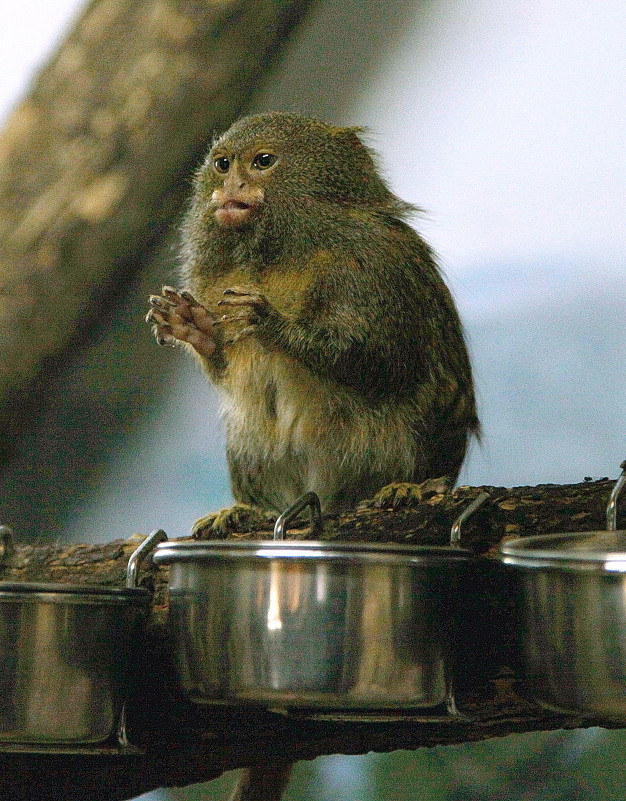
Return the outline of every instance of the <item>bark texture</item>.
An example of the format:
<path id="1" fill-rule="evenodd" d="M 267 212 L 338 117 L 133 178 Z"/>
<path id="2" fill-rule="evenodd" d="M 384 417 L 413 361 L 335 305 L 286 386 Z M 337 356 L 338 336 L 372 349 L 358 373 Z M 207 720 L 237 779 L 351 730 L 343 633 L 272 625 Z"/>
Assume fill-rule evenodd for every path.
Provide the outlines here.
<path id="1" fill-rule="evenodd" d="M 423 722 L 410 715 L 392 722 L 338 722 L 238 708 L 203 709 L 188 702 L 180 695 L 172 666 L 165 628 L 167 609 L 167 569 L 144 569 L 140 582 L 154 589 L 151 621 L 142 663 L 136 670 L 141 679 L 129 702 L 130 739 L 145 750 L 145 754 L 118 756 L 105 752 L 89 756 L 0 753 L 0 797 L 23 801 L 44 797 L 51 801 L 120 801 L 160 786 L 176 786 L 208 780 L 225 770 L 246 766 L 275 764 L 278 771 L 286 763 L 332 753 L 355 754 L 461 743 L 522 732 L 601 725 L 615 727 L 616 722 L 551 713 L 527 700 L 517 654 L 519 629 L 514 575 L 501 568 L 495 556 L 503 538 L 562 531 L 591 531 L 605 528 L 605 509 L 613 482 L 605 480 L 564 486 L 548 485 L 512 488 L 486 487 L 491 497 L 463 527 L 463 542 L 476 554 L 464 594 L 464 625 L 458 650 L 463 656 L 456 689 L 457 703 L 468 719 L 442 722 Z M 482 488 L 466 487 L 446 496 L 437 496 L 414 509 L 364 511 L 325 520 L 324 539 L 432 544 L 447 543 L 452 522 Z M 137 542 L 120 540 L 102 545 L 44 546 L 18 546 L 7 559 L 0 579 L 16 581 L 67 581 L 114 586 L 123 584 L 126 562 Z M 290 537 L 307 538 L 307 529 L 291 530 Z M 244 536 L 254 539 L 270 537 L 266 531 Z"/>
<path id="2" fill-rule="evenodd" d="M 40 403 L 44 371 L 94 320 L 107 314 L 107 299 L 150 255 L 150 246 L 159 239 L 189 193 L 189 178 L 214 132 L 224 130 L 241 111 L 287 37 L 304 16 L 309 0 L 92 0 L 51 63 L 40 74 L 26 99 L 15 109 L 0 137 L 0 430 L 7 433 L 4 448 L 10 450 L 10 438 L 29 420 L 29 401 Z"/>

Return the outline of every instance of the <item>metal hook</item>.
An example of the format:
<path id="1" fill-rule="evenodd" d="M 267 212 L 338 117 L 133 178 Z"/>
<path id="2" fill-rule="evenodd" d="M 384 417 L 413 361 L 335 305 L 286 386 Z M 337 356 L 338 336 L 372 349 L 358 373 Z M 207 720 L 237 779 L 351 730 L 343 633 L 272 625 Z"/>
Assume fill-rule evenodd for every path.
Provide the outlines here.
<path id="1" fill-rule="evenodd" d="M 276 521 L 274 529 L 274 540 L 284 540 L 287 526 L 303 509 L 310 506 L 310 519 L 311 533 L 315 535 L 320 533 L 323 526 L 320 501 L 315 492 L 307 492 L 281 514 Z"/>
<path id="2" fill-rule="evenodd" d="M 158 543 L 168 539 L 164 530 L 160 529 L 154 531 L 146 537 L 139 547 L 132 553 L 129 559 L 127 567 L 126 588 L 137 588 L 138 569 L 141 562 L 154 550 Z"/>
<path id="3" fill-rule="evenodd" d="M 452 525 L 450 537 L 450 545 L 459 545 L 461 541 L 461 526 L 490 496 L 488 492 L 482 491 L 471 503 L 457 518 Z"/>
<path id="4" fill-rule="evenodd" d="M 5 525 L 0 525 L 0 563 L 5 562 L 13 553 L 15 549 L 14 544 L 14 535 L 12 529 Z"/>
<path id="5" fill-rule="evenodd" d="M 614 486 L 610 497 L 606 512 L 607 528 L 608 531 L 617 531 L 617 503 L 618 497 L 626 481 L 626 459 L 620 466 L 622 472 Z"/>

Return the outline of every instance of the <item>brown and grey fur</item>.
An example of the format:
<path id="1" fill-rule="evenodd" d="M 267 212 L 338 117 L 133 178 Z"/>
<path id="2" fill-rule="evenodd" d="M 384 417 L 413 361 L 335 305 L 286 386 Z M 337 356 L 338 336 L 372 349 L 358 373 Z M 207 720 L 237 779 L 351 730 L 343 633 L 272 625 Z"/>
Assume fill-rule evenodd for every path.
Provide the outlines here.
<path id="1" fill-rule="evenodd" d="M 428 246 L 403 220 L 415 210 L 394 196 L 380 178 L 369 150 L 361 142 L 358 129 L 339 128 L 297 115 L 274 113 L 243 118 L 217 140 L 195 178 L 193 198 L 184 224 L 184 291 L 163 287 L 163 296 L 153 296 L 148 317 L 160 343 L 184 342 L 192 349 L 220 393 L 227 436 L 227 453 L 234 498 L 243 505 L 197 522 L 196 533 L 214 535 L 230 528 L 254 527 L 250 510 L 279 513 L 305 491 L 316 491 L 326 512 L 343 510 L 376 493 L 388 499 L 401 492 L 393 482 L 421 482 L 441 476 L 456 480 L 470 434 L 479 432 L 471 370 L 457 311 Z M 246 770 L 231 801 L 277 801 L 289 779 L 289 766 L 265 766 Z M 241 224 L 219 223 L 219 208 L 228 219 L 227 202 L 245 201 Z M 259 152 L 277 155 L 278 161 L 267 172 L 251 169 L 252 161 Z M 231 166 L 227 176 L 216 171 L 215 160 L 226 156 Z"/>
<path id="2" fill-rule="evenodd" d="M 280 512 L 305 491 L 314 490 L 328 513 L 348 509 L 392 482 L 420 482 L 443 475 L 456 480 L 470 435 L 479 431 L 471 370 L 458 313 L 429 247 L 404 220 L 415 209 L 394 196 L 380 177 L 370 150 L 363 145 L 357 129 L 336 127 L 295 114 L 271 113 L 242 118 L 217 140 L 196 176 L 183 234 L 184 288 L 218 322 L 212 326 L 214 347 L 200 351 L 199 359 L 220 394 L 226 430 L 228 461 L 235 500 L 272 512 Z M 244 226 L 228 227 L 216 221 L 215 200 L 226 180 L 213 166 L 218 157 L 228 158 L 241 190 L 262 199 Z M 168 294 L 150 318 L 162 339 L 178 339 L 163 310 L 177 298 Z M 273 153 L 279 159 L 272 169 L 257 176 L 249 167 L 255 152 Z"/>

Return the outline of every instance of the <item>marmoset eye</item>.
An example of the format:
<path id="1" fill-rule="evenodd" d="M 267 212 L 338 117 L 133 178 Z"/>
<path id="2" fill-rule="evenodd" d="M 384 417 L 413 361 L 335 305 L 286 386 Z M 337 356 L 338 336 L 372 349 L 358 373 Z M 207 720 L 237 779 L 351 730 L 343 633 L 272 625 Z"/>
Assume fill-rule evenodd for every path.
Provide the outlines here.
<path id="1" fill-rule="evenodd" d="M 229 170 L 230 162 L 228 158 L 223 156 L 215 159 L 214 162 L 214 166 L 217 171 L 221 173 L 225 173 Z"/>
<path id="2" fill-rule="evenodd" d="M 263 170 L 268 169 L 276 163 L 277 159 L 275 155 L 268 153 L 259 153 L 253 158 L 252 166 L 258 169 Z"/>

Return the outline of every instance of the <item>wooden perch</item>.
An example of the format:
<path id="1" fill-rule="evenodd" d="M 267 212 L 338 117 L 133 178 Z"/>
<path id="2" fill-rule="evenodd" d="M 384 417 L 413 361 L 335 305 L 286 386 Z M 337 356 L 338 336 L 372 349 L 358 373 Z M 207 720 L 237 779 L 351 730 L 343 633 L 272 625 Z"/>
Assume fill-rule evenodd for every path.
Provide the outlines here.
<path id="1" fill-rule="evenodd" d="M 322 754 L 379 752 L 459 743 L 524 732 L 612 724 L 608 721 L 546 712 L 527 700 L 517 658 L 516 588 L 514 575 L 501 567 L 495 557 L 502 538 L 567 531 L 587 531 L 605 528 L 605 509 L 613 482 L 602 480 L 573 485 L 506 488 L 486 487 L 492 498 L 463 527 L 463 541 L 476 555 L 465 592 L 466 615 L 458 651 L 462 656 L 456 690 L 458 706 L 468 720 L 419 723 L 411 716 L 392 722 L 343 722 L 314 720 L 242 708 L 204 708 L 190 704 L 180 695 L 170 661 L 165 626 L 167 607 L 167 570 L 152 568 L 143 575 L 142 583 L 154 589 L 152 613 L 142 664 L 137 666 L 138 683 L 129 700 L 130 739 L 146 751 L 142 756 L 0 754 L 0 797 L 20 801 L 45 798 L 49 801 L 120 801 L 161 786 L 177 786 L 209 780 L 226 770 L 253 764 L 310 759 Z M 464 487 L 447 496 L 437 496 L 414 509 L 368 510 L 325 520 L 323 539 L 431 544 L 446 544 L 452 521 L 481 489 Z M 114 586 L 123 584 L 126 562 L 137 542 L 119 540 L 104 545 L 18 546 L 1 577 L 14 581 L 63 581 Z M 271 536 L 266 531 L 244 536 L 255 539 Z M 291 533 L 297 537 L 307 536 L 305 529 Z"/>
<path id="2" fill-rule="evenodd" d="M 150 259 L 150 246 L 158 242 L 189 193 L 190 178 L 215 130 L 224 130 L 241 111 L 287 37 L 302 18 L 311 0 L 224 0 L 201 3 L 170 0 L 92 0 L 51 63 L 40 74 L 26 99 L 17 107 L 0 135 L 0 422 L 7 449 L 12 438 L 32 417 L 28 392 L 38 407 L 46 393 L 33 385 L 44 369 L 108 310 L 103 300 L 129 281 L 140 264 Z"/>

